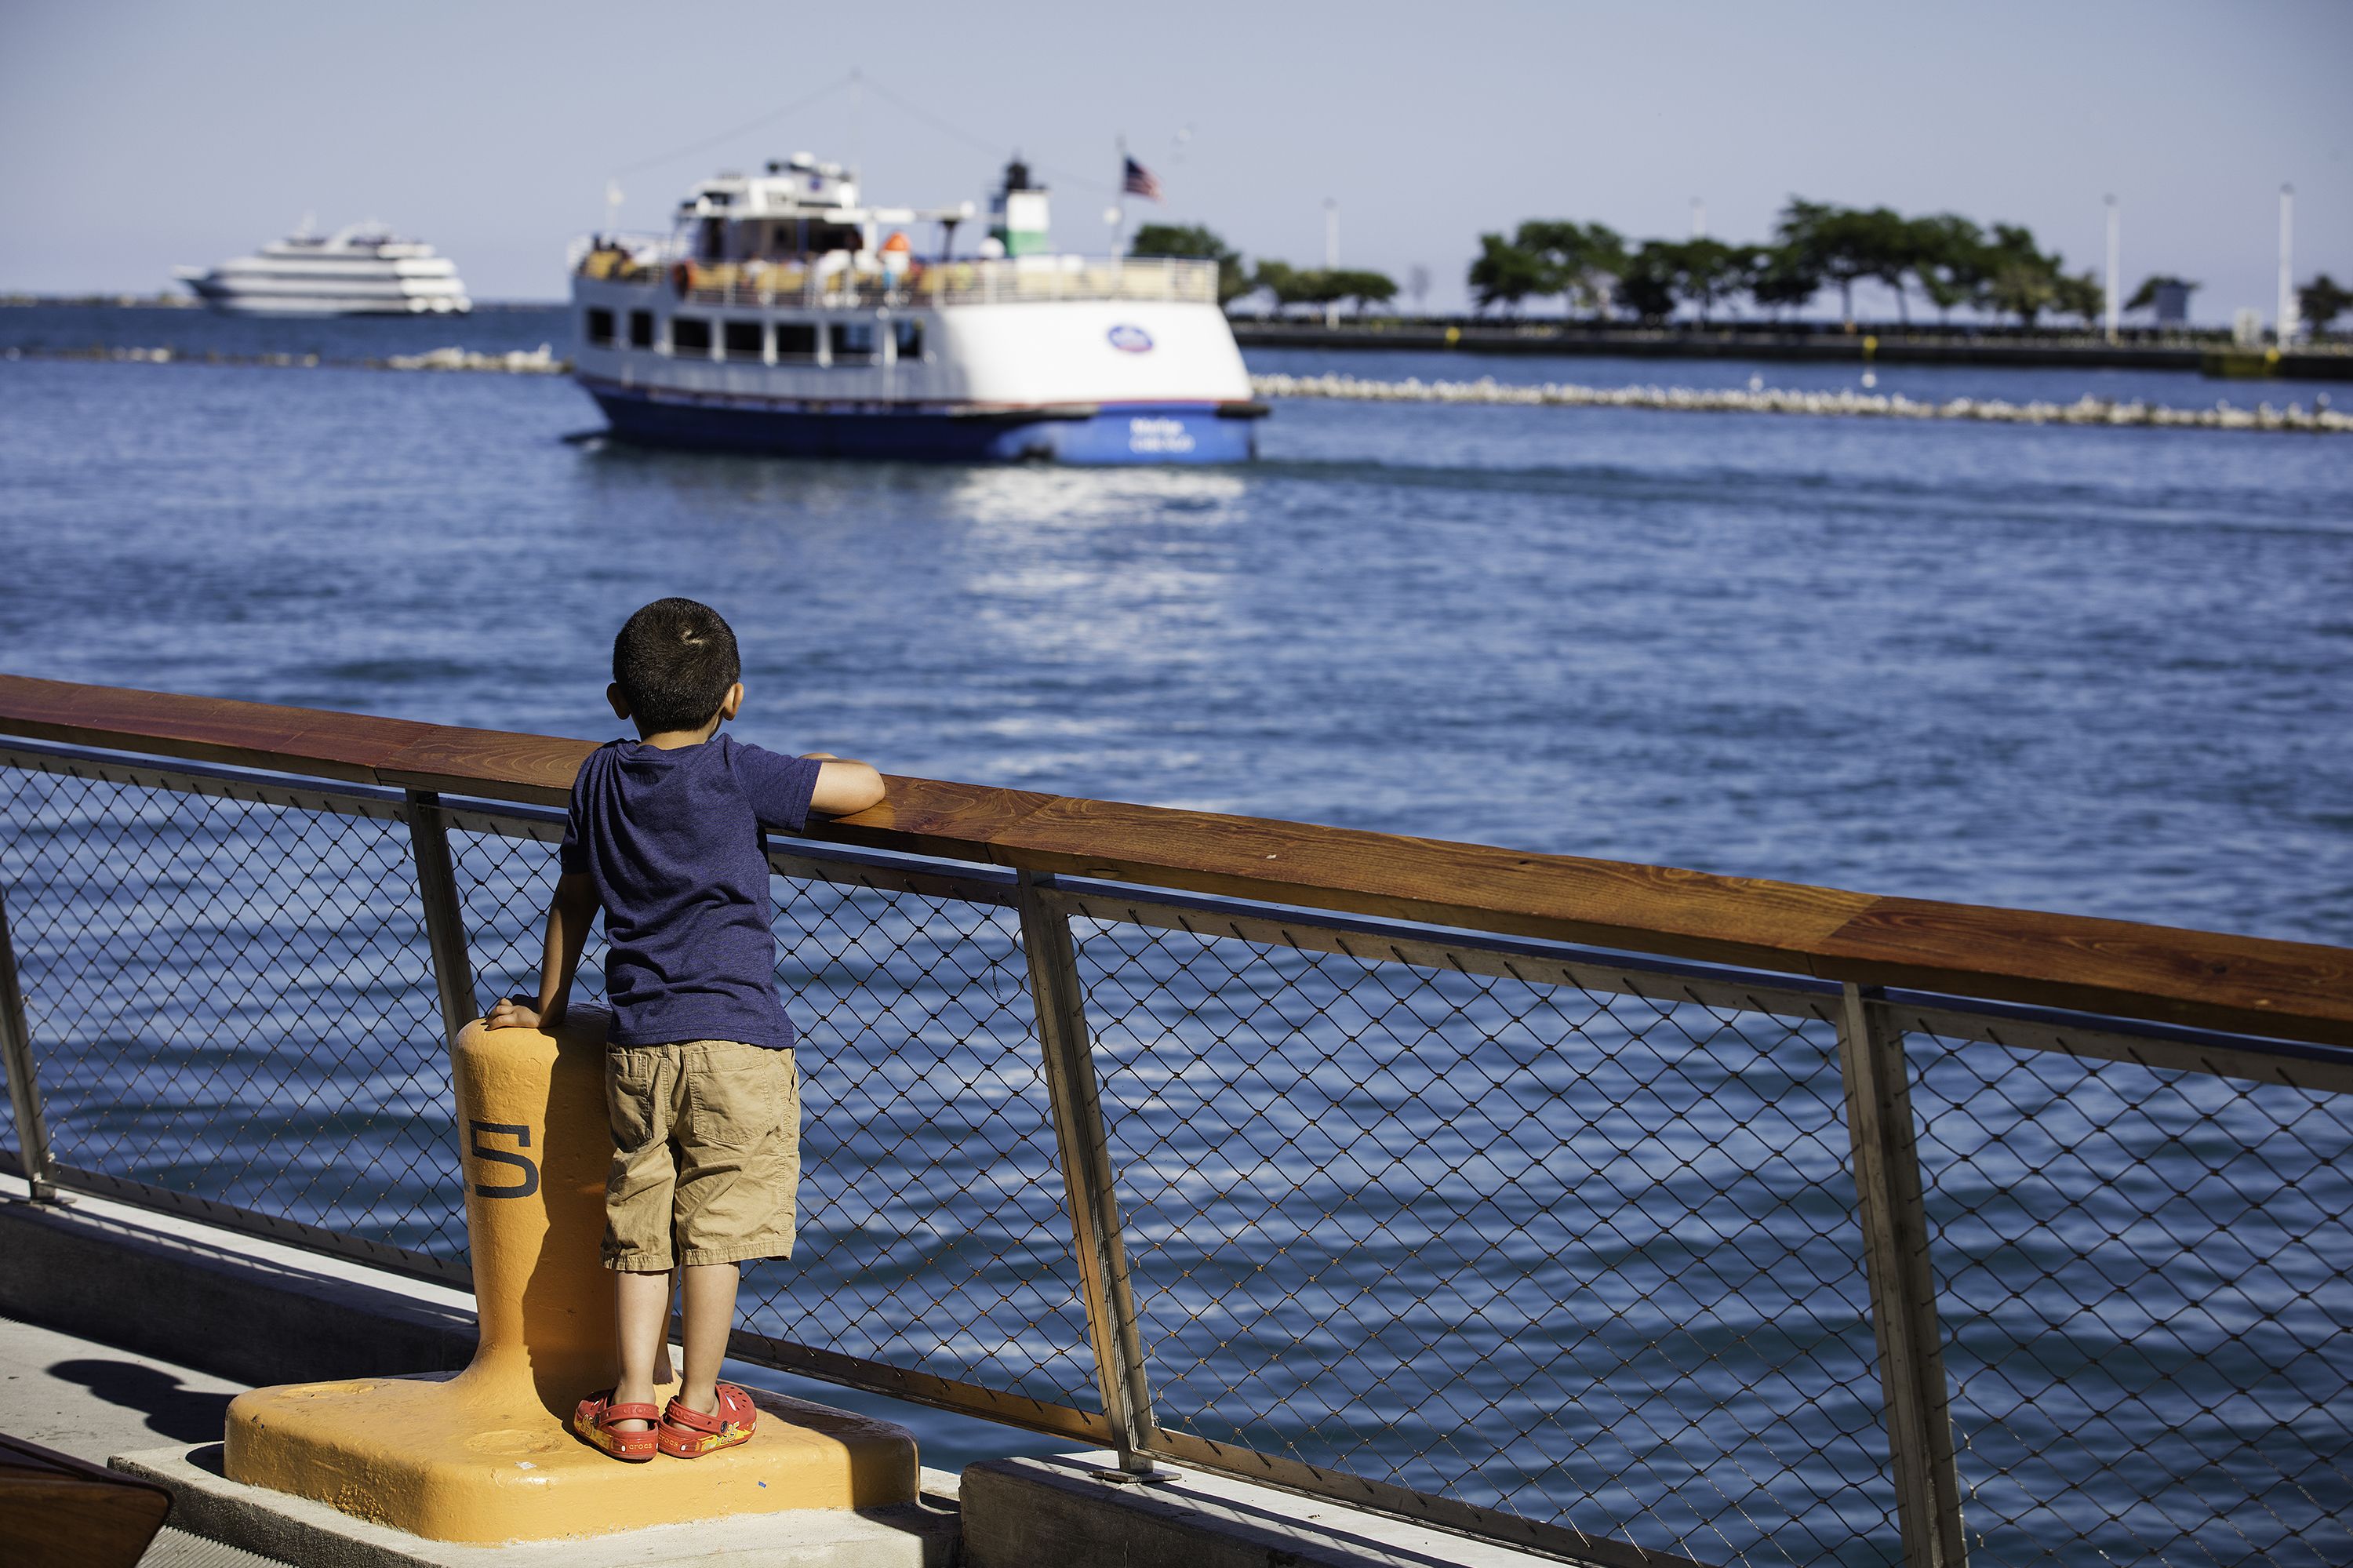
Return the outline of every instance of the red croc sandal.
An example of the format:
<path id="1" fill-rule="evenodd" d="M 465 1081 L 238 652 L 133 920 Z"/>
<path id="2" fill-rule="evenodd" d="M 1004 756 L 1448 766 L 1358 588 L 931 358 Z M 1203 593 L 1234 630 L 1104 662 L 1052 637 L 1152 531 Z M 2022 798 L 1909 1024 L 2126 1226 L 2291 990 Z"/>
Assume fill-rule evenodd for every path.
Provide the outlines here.
<path id="1" fill-rule="evenodd" d="M 693 1411 L 673 1396 L 663 1414 L 657 1436 L 660 1453 L 681 1458 L 697 1458 L 751 1440 L 758 1413 L 748 1394 L 739 1386 L 723 1383 L 716 1384 L 718 1409 L 709 1416 Z"/>
<path id="2" fill-rule="evenodd" d="M 632 1464 L 650 1461 L 658 1451 L 657 1409 L 652 1404 L 610 1404 L 614 1390 L 607 1389 L 581 1401 L 570 1424 L 576 1436 L 614 1457 Z M 649 1424 L 646 1431 L 615 1431 L 614 1423 L 638 1419 Z"/>

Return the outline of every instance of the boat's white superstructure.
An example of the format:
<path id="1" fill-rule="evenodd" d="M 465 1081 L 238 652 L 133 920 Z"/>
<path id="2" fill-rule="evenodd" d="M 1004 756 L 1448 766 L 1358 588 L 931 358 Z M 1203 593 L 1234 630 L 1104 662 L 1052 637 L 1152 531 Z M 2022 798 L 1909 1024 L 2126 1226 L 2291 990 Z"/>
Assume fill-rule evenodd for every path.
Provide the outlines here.
<path id="1" fill-rule="evenodd" d="M 991 231 L 977 255 L 955 253 L 956 228 L 978 216 L 975 204 L 927 210 L 865 206 L 849 172 L 800 154 L 755 175 L 724 175 L 694 186 L 667 236 L 599 236 L 577 248 L 573 267 L 577 376 L 622 437 L 659 444 L 810 454 L 988 459 L 1050 458 L 1084 462 L 1227 461 L 1250 456 L 1259 405 L 1218 299 L 1215 261 L 1056 255 L 1046 243 L 1046 196 L 1017 160 L 990 207 Z M 937 226 L 921 256 L 907 231 Z"/>
<path id="2" fill-rule="evenodd" d="M 400 238 L 375 224 L 362 224 L 324 238 L 302 232 L 264 247 L 259 253 L 226 261 L 208 270 L 179 268 L 177 277 L 216 309 L 237 313 L 323 315 L 375 313 L 413 314 L 465 313 L 472 306 L 452 261 L 426 243 Z"/>

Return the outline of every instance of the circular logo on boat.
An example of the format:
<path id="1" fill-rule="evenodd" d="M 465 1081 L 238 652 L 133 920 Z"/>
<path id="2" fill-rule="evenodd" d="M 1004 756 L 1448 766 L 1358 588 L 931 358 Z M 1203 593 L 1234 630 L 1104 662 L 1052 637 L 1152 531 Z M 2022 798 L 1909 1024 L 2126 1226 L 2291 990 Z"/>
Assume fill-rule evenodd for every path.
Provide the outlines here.
<path id="1" fill-rule="evenodd" d="M 1112 326 L 1107 333 L 1107 339 L 1113 346 L 1122 351 L 1135 354 L 1149 352 L 1154 346 L 1153 339 L 1145 330 L 1134 324 L 1122 323 Z"/>

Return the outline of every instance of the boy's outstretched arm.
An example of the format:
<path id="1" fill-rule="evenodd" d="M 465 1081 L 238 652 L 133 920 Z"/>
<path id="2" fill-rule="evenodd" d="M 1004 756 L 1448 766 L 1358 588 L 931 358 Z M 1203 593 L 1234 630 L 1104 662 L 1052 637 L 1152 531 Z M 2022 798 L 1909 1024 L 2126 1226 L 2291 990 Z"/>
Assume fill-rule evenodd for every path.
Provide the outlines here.
<path id="1" fill-rule="evenodd" d="M 594 880 L 583 873 L 560 876 L 547 909 L 540 986 L 535 1006 L 527 1006 L 512 998 L 501 999 L 485 1020 L 491 1028 L 557 1028 L 564 1022 L 569 993 L 591 924 L 599 909 Z"/>
<path id="2" fill-rule="evenodd" d="M 811 810 L 831 816 L 846 816 L 866 810 L 883 800 L 887 789 L 880 772 L 865 762 L 841 758 L 827 753 L 809 753 L 804 758 L 821 762 L 819 775 L 810 800 Z"/>

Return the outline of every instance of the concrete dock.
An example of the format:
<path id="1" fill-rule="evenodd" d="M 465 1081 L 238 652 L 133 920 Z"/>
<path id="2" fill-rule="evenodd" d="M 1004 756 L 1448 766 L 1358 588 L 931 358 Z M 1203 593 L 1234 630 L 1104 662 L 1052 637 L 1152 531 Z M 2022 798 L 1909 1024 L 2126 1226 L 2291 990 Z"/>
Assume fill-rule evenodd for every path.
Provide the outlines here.
<path id="1" fill-rule="evenodd" d="M 8 1317 L 0 1317 L 0 1430 L 101 1466 L 115 1455 L 169 1444 L 199 1442 L 206 1431 L 217 1433 L 228 1403 L 244 1385 L 164 1361 L 121 1350 Z M 264 1568 L 278 1561 L 204 1539 L 168 1523 L 142 1561 L 142 1568 Z"/>
<path id="2" fill-rule="evenodd" d="M 981 1461 L 956 1474 L 925 1467 L 914 1509 L 845 1511 L 785 1532 L 774 1514 L 711 1520 L 608 1539 L 478 1547 L 428 1542 L 349 1518 L 324 1505 L 244 1489 L 219 1474 L 218 1444 L 231 1400 L 261 1382 L 348 1376 L 396 1365 L 427 1372 L 463 1365 L 474 1344 L 467 1294 L 171 1216 L 79 1194 L 64 1205 L 36 1204 L 15 1176 L 0 1176 L 0 1431 L 166 1485 L 175 1493 L 174 1515 L 141 1568 L 462 1568 L 541 1554 L 572 1568 L 616 1568 L 691 1561 L 721 1568 L 1018 1567 L 1118 1562 L 1134 1568 L 1512 1568 L 1541 1560 L 1430 1528 L 1199 1471 L 1166 1466 L 1145 1483 L 1121 1475 L 1111 1454 L 1092 1452 Z"/>

